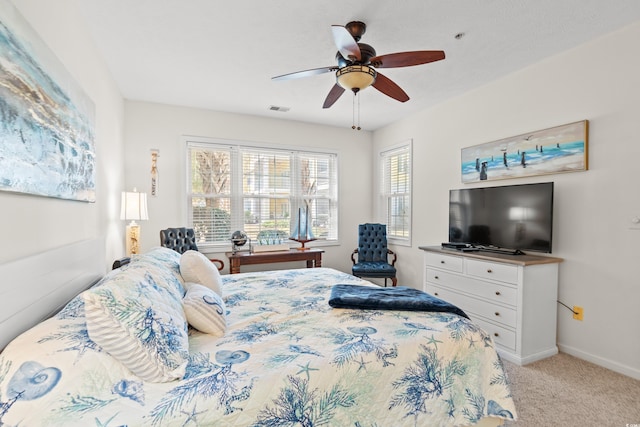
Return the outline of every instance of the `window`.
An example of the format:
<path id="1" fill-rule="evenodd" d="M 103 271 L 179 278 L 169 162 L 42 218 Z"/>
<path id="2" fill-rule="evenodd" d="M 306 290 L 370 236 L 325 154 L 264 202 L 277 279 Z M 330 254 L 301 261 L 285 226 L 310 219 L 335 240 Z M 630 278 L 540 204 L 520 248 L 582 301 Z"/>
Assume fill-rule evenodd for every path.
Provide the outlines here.
<path id="1" fill-rule="evenodd" d="M 189 221 L 195 231 L 198 245 L 228 245 L 232 231 L 243 230 L 255 242 L 279 243 L 291 236 L 297 220 L 299 207 L 306 207 L 309 212 L 311 231 L 316 239 L 337 240 L 338 221 L 337 180 L 337 153 L 317 152 L 245 145 L 236 142 L 192 140 L 186 140 L 188 180 L 187 185 L 187 198 Z"/>
<path id="2" fill-rule="evenodd" d="M 380 169 L 381 183 L 380 187 L 381 209 L 381 214 L 387 226 L 387 237 L 393 243 L 411 245 L 411 206 L 412 156 L 411 140 L 380 153 Z"/>

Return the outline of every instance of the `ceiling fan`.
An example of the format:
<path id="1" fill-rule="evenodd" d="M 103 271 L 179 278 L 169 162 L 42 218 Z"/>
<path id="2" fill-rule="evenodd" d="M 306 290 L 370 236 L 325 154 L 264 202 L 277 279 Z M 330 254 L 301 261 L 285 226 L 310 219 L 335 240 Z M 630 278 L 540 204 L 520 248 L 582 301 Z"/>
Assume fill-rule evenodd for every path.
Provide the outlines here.
<path id="1" fill-rule="evenodd" d="M 358 41 L 366 31 L 365 23 L 358 21 L 351 21 L 344 26 L 332 25 L 333 38 L 338 50 L 336 57 L 338 65 L 312 69 L 276 76 L 271 80 L 284 80 L 310 76 L 336 71 L 336 82 L 324 101 L 323 108 L 329 108 L 336 102 L 347 88 L 356 94 L 367 87 L 372 86 L 384 94 L 401 102 L 409 101 L 409 96 L 394 82 L 377 71 L 378 68 L 389 68 L 404 67 L 424 64 L 445 59 L 445 51 L 419 51 L 401 52 L 377 56 L 374 47 Z"/>

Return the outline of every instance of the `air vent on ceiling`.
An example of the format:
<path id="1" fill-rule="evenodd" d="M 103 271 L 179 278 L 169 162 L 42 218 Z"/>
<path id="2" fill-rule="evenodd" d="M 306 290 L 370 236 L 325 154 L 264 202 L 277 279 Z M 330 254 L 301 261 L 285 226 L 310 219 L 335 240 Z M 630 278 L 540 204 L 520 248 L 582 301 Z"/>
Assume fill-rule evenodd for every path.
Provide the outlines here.
<path id="1" fill-rule="evenodd" d="M 268 110 L 275 111 L 283 112 L 287 112 L 291 109 L 289 107 L 277 106 L 271 105 Z"/>

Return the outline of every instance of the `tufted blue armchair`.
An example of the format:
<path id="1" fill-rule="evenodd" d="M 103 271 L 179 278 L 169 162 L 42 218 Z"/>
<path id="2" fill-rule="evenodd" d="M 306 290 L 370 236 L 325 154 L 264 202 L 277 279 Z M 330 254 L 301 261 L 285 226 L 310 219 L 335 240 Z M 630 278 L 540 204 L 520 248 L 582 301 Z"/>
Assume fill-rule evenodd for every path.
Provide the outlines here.
<path id="1" fill-rule="evenodd" d="M 352 275 L 363 278 L 385 278 L 385 288 L 387 284 L 387 279 L 391 279 L 394 288 L 397 284 L 395 263 L 398 256 L 392 250 L 387 249 L 386 225 L 382 224 L 367 223 L 359 225 L 359 239 L 358 248 L 354 250 L 351 255 L 351 259 L 353 263 L 352 270 Z M 391 263 L 388 262 L 390 254 L 393 258 Z M 357 262 L 354 256 L 357 254 Z"/>
<path id="2" fill-rule="evenodd" d="M 198 248 L 196 244 L 195 233 L 192 228 L 179 227 L 177 228 L 169 228 L 160 230 L 160 238 L 161 246 L 171 249 L 181 254 L 189 250 L 193 250 L 198 251 Z M 222 270 L 224 267 L 224 261 L 217 259 L 210 259 L 216 266 L 217 270 Z"/>

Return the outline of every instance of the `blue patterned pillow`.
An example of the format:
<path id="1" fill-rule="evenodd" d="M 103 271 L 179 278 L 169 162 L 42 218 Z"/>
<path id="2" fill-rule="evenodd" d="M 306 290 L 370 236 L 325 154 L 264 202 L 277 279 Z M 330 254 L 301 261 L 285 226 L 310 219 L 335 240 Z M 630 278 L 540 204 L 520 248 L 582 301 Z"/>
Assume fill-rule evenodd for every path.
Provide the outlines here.
<path id="1" fill-rule="evenodd" d="M 181 254 L 165 247 L 155 247 L 145 254 L 137 255 L 133 255 L 131 263 L 124 267 L 133 268 L 145 268 L 152 274 L 159 285 L 176 288 L 182 297 L 186 292 L 183 286 L 184 281 L 180 272 L 180 264 Z"/>
<path id="2" fill-rule="evenodd" d="M 82 294 L 84 300 L 87 330 L 92 340 L 143 380 L 153 382 L 165 382 L 184 377 L 188 358 L 188 325 L 183 311 L 180 291 L 176 287 L 160 283 L 153 277 L 162 272 L 149 273 L 148 268 L 136 268 L 135 264 L 118 274 L 114 275 L 99 286 L 89 289 Z M 158 266 L 152 266 L 151 270 L 161 270 Z"/>

